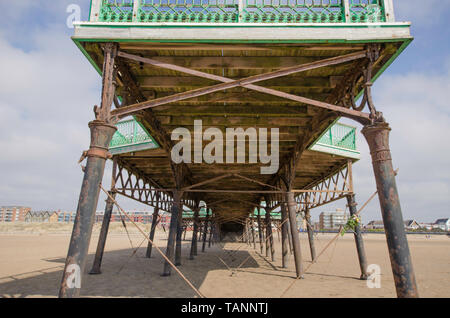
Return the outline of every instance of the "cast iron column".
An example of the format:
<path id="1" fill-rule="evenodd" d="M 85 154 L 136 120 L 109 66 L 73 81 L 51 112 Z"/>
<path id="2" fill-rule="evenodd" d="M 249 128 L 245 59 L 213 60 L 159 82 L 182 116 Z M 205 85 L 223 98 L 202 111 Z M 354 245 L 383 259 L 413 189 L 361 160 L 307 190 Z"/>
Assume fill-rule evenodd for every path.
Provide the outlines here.
<path id="1" fill-rule="evenodd" d="M 258 232 L 260 244 L 260 249 L 261 255 L 263 252 L 263 237 L 261 221 L 261 217 L 260 212 L 261 212 L 261 208 L 259 206 L 258 211 L 257 219 L 258 225 Z"/>
<path id="2" fill-rule="evenodd" d="M 303 278 L 303 268 L 301 251 L 299 235 L 297 227 L 296 214 L 296 203 L 294 197 L 294 193 L 290 191 L 285 194 L 288 207 L 288 213 L 292 240 L 295 264 L 297 277 Z"/>
<path id="3" fill-rule="evenodd" d="M 202 252 L 205 252 L 206 242 L 208 226 L 209 210 L 209 208 L 207 208 L 206 213 L 207 213 L 204 221 L 203 232 L 203 239 L 202 248 Z"/>
<path id="4" fill-rule="evenodd" d="M 361 230 L 359 224 L 355 228 L 354 235 L 357 252 L 360 265 L 361 273 L 360 280 L 367 280 L 368 277 L 367 272 L 367 262 Z M 347 200 L 350 213 L 351 216 L 356 215 L 357 213 L 355 198 L 354 194 L 347 196 Z"/>
<path id="5" fill-rule="evenodd" d="M 103 254 L 108 232 L 109 226 L 114 204 L 109 196 L 106 201 L 105 211 L 103 219 L 95 256 L 93 266 L 89 274 L 101 274 L 101 266 Z M 112 173 L 111 190 L 115 189 L 115 179 L 117 164 L 115 160 L 113 162 Z M 115 192 L 109 190 L 109 194 L 115 199 Z"/>
<path id="6" fill-rule="evenodd" d="M 114 83 L 115 79 L 115 74 L 114 61 L 117 54 L 117 44 L 113 43 L 105 43 L 104 55 L 102 97 L 101 108 L 95 107 L 96 120 L 89 123 L 91 137 L 89 150 L 83 153 L 83 157 L 87 157 L 87 162 L 84 171 L 84 176 L 80 193 L 78 205 L 64 270 L 59 292 L 59 297 L 63 298 L 78 297 L 80 293 L 82 279 L 85 269 L 87 255 L 94 222 L 100 189 L 100 185 L 103 178 L 105 164 L 107 159 L 112 157 L 108 151 L 111 140 L 117 129 L 111 122 L 110 113 L 111 106 L 113 102 L 115 87 Z"/>
<path id="7" fill-rule="evenodd" d="M 251 226 L 252 241 L 254 249 L 256 249 L 256 243 L 255 236 L 254 223 L 253 219 L 250 218 Z"/>
<path id="8" fill-rule="evenodd" d="M 399 198 L 389 145 L 389 133 L 391 129 L 387 123 L 383 122 L 379 122 L 365 126 L 362 131 L 368 143 L 371 152 L 373 168 L 375 177 L 385 230 L 393 274 L 398 297 L 418 297 L 418 293 L 407 239 L 405 231 Z"/>
<path id="9" fill-rule="evenodd" d="M 175 265 L 180 267 L 181 263 L 182 241 L 183 225 L 183 216 L 182 218 L 183 210 L 183 205 L 182 201 L 180 201 L 180 207 L 178 212 L 177 225 L 176 241 L 175 256 Z M 181 200 L 181 196 L 180 199 Z"/>
<path id="10" fill-rule="evenodd" d="M 308 236 L 310 248 L 311 257 L 313 262 L 315 261 L 316 257 L 316 253 L 314 241 L 314 231 L 311 225 L 311 221 L 310 212 L 308 207 L 306 207 L 305 210 L 305 220 L 306 220 Z"/>
<path id="11" fill-rule="evenodd" d="M 191 245 L 190 256 L 190 260 L 192 260 L 195 258 L 193 257 L 197 255 L 197 248 L 198 228 L 198 217 L 200 208 L 197 203 L 197 206 L 194 212 L 193 229 L 192 240 Z"/>
<path id="12" fill-rule="evenodd" d="M 288 267 L 289 253 L 289 227 L 288 214 L 286 210 L 286 204 L 282 202 L 281 207 L 281 220 L 282 224 L 281 228 L 282 242 L 282 265 L 283 269 Z"/>
<path id="13" fill-rule="evenodd" d="M 158 217 L 159 209 L 157 206 L 155 209 L 154 207 L 154 211 L 152 219 L 150 235 L 150 239 L 153 243 L 154 241 L 154 237 L 158 221 Z M 146 257 L 149 258 L 151 257 L 152 249 L 152 243 L 151 245 L 149 241 L 148 244 L 146 252 Z"/>
<path id="14" fill-rule="evenodd" d="M 175 242 L 177 233 L 178 225 L 178 214 L 181 209 L 180 205 L 181 201 L 181 193 L 178 189 L 173 192 L 173 202 L 171 210 L 171 219 L 170 223 L 168 239 L 167 243 L 166 256 L 169 260 L 173 261 Z M 171 265 L 165 260 L 163 272 L 162 276 L 170 276 L 171 272 Z"/>
<path id="15" fill-rule="evenodd" d="M 101 264 L 108 232 L 109 226 L 114 204 L 109 196 L 106 201 L 105 213 L 102 221 L 102 225 L 97 246 L 97 248 L 94 261 L 93 266 L 89 274 L 101 274 Z M 115 189 L 115 179 L 117 163 L 114 160 L 113 164 L 112 173 L 111 190 Z M 115 199 L 115 192 L 109 190 L 109 194 Z"/>

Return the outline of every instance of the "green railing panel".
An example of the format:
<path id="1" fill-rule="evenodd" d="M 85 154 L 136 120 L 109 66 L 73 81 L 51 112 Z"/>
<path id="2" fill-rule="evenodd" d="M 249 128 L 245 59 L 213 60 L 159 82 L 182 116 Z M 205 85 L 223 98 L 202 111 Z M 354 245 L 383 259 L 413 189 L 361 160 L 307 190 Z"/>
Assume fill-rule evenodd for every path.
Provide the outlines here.
<path id="1" fill-rule="evenodd" d="M 100 10 L 99 17 L 99 21 L 104 22 L 131 22 L 133 19 L 133 0 L 102 0 L 102 4 Z"/>
<path id="2" fill-rule="evenodd" d="M 325 132 L 322 136 L 315 144 L 320 144 L 326 146 L 330 146 L 355 151 L 357 150 L 356 145 L 356 128 L 351 126 L 345 125 L 340 123 L 336 123 Z"/>
<path id="3" fill-rule="evenodd" d="M 379 22 L 386 22 L 385 15 L 383 4 L 383 0 L 349 0 L 350 22 L 361 23 L 366 22 L 370 22 L 374 23 Z"/>
<path id="4" fill-rule="evenodd" d="M 345 14 L 344 7 L 341 0 L 244 0 L 245 3 L 241 22 L 250 23 L 252 22 L 257 23 L 327 23 L 344 22 L 345 18 Z"/>
<path id="5" fill-rule="evenodd" d="M 137 20 L 140 22 L 182 22 L 193 23 L 197 22 L 208 23 L 217 23 L 238 22 L 238 0 L 152 0 L 140 0 L 140 6 L 138 10 Z"/>
<path id="6" fill-rule="evenodd" d="M 386 22 L 386 13 L 383 7 L 384 0 L 249 0 L 118 0 L 102 0 L 98 20 L 102 22 L 164 22 L 207 23 L 330 23 L 338 23 L 351 22 L 355 23 L 372 22 Z M 348 22 L 345 17 L 346 9 L 350 12 Z M 348 8 L 345 7 L 348 2 Z"/>
<path id="7" fill-rule="evenodd" d="M 134 147 L 139 145 L 144 146 L 139 150 L 150 149 L 155 149 L 160 147 L 153 139 L 137 121 L 132 119 L 120 122 L 116 124 L 117 130 L 112 139 L 110 146 L 110 150 L 118 149 L 122 147 L 124 151 L 120 151 L 125 153 L 127 148 Z"/>

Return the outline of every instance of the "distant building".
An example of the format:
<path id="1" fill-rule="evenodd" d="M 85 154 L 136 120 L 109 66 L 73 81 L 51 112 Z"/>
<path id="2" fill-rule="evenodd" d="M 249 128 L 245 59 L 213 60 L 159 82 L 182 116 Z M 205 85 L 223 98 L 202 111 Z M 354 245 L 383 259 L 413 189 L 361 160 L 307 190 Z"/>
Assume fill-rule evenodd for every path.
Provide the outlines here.
<path id="1" fill-rule="evenodd" d="M 151 223 L 152 219 L 152 216 L 153 212 L 147 211 L 125 211 L 130 219 L 134 222 L 139 223 Z M 119 212 L 117 211 L 113 211 L 111 215 L 110 223 L 111 222 L 119 222 L 121 221 L 121 217 Z M 98 222 L 102 222 L 103 220 L 104 215 L 104 211 L 97 211 L 95 221 Z M 124 215 L 123 217 L 126 222 L 131 221 Z"/>
<path id="2" fill-rule="evenodd" d="M 450 231 L 450 218 L 442 218 L 444 219 L 438 219 L 434 224 L 436 229 L 437 228 L 438 228 L 444 231 Z"/>
<path id="3" fill-rule="evenodd" d="M 58 216 L 58 222 L 62 222 L 69 223 L 74 222 L 76 214 L 76 212 L 60 211 L 57 212 Z"/>
<path id="4" fill-rule="evenodd" d="M 384 229 L 384 225 L 383 221 L 380 221 L 376 220 L 378 221 L 372 220 L 374 221 L 370 221 L 365 227 L 367 229 Z"/>
<path id="5" fill-rule="evenodd" d="M 434 224 L 430 223 L 419 223 L 419 227 L 423 229 L 430 230 L 432 230 L 434 228 Z"/>
<path id="6" fill-rule="evenodd" d="M 31 211 L 31 207 L 17 206 L 4 206 L 0 207 L 0 222 L 21 222 L 25 221 L 25 217 L 28 212 Z"/>
<path id="7" fill-rule="evenodd" d="M 25 222 L 42 223 L 54 223 L 58 222 L 58 216 L 57 212 L 53 211 L 31 211 L 26 214 L 25 218 Z"/>
<path id="8" fill-rule="evenodd" d="M 419 223 L 414 220 L 406 220 L 404 221 L 405 229 L 406 230 L 416 230 L 420 228 L 420 227 Z"/>
<path id="9" fill-rule="evenodd" d="M 345 225 L 350 217 L 348 213 L 347 214 L 341 209 L 336 209 L 336 211 L 334 212 L 322 212 L 319 217 L 319 226 L 321 230 L 337 230 L 339 229 L 341 225 Z"/>

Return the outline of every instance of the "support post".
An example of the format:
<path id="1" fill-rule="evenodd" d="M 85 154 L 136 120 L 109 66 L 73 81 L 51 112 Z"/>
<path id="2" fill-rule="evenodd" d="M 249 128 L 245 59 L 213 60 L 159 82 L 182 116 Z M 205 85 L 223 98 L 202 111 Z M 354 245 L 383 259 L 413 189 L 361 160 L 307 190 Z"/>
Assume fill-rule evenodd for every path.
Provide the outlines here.
<path id="1" fill-rule="evenodd" d="M 195 210 L 194 213 L 193 230 L 190 255 L 190 260 L 193 260 L 195 255 L 196 257 L 197 255 L 197 249 L 198 229 L 198 222 L 199 212 L 200 208 L 198 202 Z"/>
<path id="2" fill-rule="evenodd" d="M 282 224 L 281 228 L 282 244 L 282 268 L 287 268 L 288 266 L 289 254 L 290 247 L 289 249 L 289 226 L 288 215 L 286 205 L 287 204 L 283 203 L 281 205 L 281 220 Z"/>
<path id="3" fill-rule="evenodd" d="M 267 212 L 267 216 L 268 226 L 268 237 L 267 241 L 269 241 L 270 249 L 271 260 L 274 261 L 274 253 L 275 253 L 274 249 L 274 245 L 273 234 L 271 217 L 269 212 Z"/>
<path id="4" fill-rule="evenodd" d="M 182 216 L 183 212 L 183 204 L 181 200 L 180 203 L 180 208 L 178 212 L 177 219 L 177 229 L 176 238 L 175 259 L 175 263 L 173 263 L 177 266 L 180 266 L 181 264 L 182 241 L 183 227 L 183 220 Z"/>
<path id="5" fill-rule="evenodd" d="M 360 280 L 367 280 L 368 277 L 367 272 L 367 262 L 361 230 L 359 224 L 355 228 L 354 235 L 357 252 L 360 265 L 361 273 Z M 347 196 L 347 200 L 350 213 L 351 217 L 357 214 L 356 204 L 355 200 L 355 196 L 356 195 L 352 194 Z"/>
<path id="6" fill-rule="evenodd" d="M 67 255 L 58 297 L 63 298 L 79 297 L 82 279 L 85 269 L 87 255 L 93 226 L 95 219 L 95 214 L 99 196 L 100 186 L 103 177 L 106 160 L 112 157 L 108 151 L 109 145 L 113 136 L 117 129 L 114 125 L 111 124 L 110 111 L 114 96 L 115 87 L 114 83 L 115 79 L 115 74 L 114 61 L 117 54 L 117 45 L 114 43 L 106 43 L 104 53 L 102 96 L 101 108 L 95 107 L 96 119 L 89 123 L 91 138 L 89 150 L 83 153 L 83 157 L 87 157 L 86 167 L 84 169 L 84 176 L 80 193 L 75 221 Z"/>
<path id="7" fill-rule="evenodd" d="M 390 258 L 397 294 L 399 298 L 414 297 L 418 297 L 418 293 L 407 239 L 405 231 L 399 198 L 389 145 L 389 133 L 391 129 L 387 123 L 383 122 L 378 122 L 365 126 L 362 131 L 369 145 L 381 209 Z"/>
<path id="8" fill-rule="evenodd" d="M 105 213 L 103 217 L 101 230 L 100 233 L 95 256 L 93 266 L 89 274 L 101 274 L 101 264 L 108 232 L 109 226 L 114 204 L 114 203 L 109 196 L 106 201 Z M 117 166 L 117 163 L 114 159 L 112 170 L 112 175 L 111 188 L 110 195 L 115 199 L 116 194 L 112 191 L 115 186 L 115 178 Z"/>
<path id="9" fill-rule="evenodd" d="M 208 243 L 208 248 L 210 248 L 212 243 L 212 239 L 213 227 L 212 221 L 210 221 L 210 229 Z"/>
<path id="10" fill-rule="evenodd" d="M 181 209 L 180 205 L 181 201 L 181 191 L 177 190 L 173 190 L 173 202 L 171 210 L 171 220 L 169 230 L 168 240 L 167 243 L 166 256 L 169 260 L 173 261 L 175 242 L 177 233 L 178 225 L 178 214 Z M 171 267 L 169 263 L 165 260 L 163 272 L 162 276 L 170 276 L 171 272 Z"/>
<path id="11" fill-rule="evenodd" d="M 250 218 L 251 226 L 252 241 L 254 249 L 256 249 L 255 231 L 254 228 L 254 222 L 252 218 Z"/>
<path id="12" fill-rule="evenodd" d="M 209 210 L 208 208 L 206 211 L 207 213 L 204 221 L 203 230 L 203 237 L 202 252 L 205 252 L 206 242 L 208 226 Z"/>
<path id="13" fill-rule="evenodd" d="M 261 207 L 259 207 L 258 210 L 257 220 L 258 226 L 258 232 L 260 244 L 260 249 L 261 255 L 263 252 L 263 237 L 261 221 Z"/>
<path id="14" fill-rule="evenodd" d="M 307 228 L 308 237 L 310 249 L 311 257 L 313 263 L 316 259 L 316 253 L 314 241 L 314 231 L 312 227 L 311 222 L 310 212 L 308 207 L 306 207 L 305 210 L 305 217 Z"/>
<path id="15" fill-rule="evenodd" d="M 292 240 L 294 257 L 295 263 L 296 273 L 297 277 L 303 278 L 303 268 L 301 250 L 298 229 L 297 230 L 296 211 L 296 204 L 293 192 L 289 191 L 285 195 L 285 201 L 287 201 L 290 226 Z"/>
<path id="16" fill-rule="evenodd" d="M 153 243 L 157 224 L 158 220 L 159 209 L 160 208 L 156 207 L 153 214 L 152 219 L 150 234 L 150 239 Z M 151 245 L 149 241 L 148 244 L 146 252 L 146 257 L 149 258 L 151 257 L 152 249 L 152 243 Z"/>

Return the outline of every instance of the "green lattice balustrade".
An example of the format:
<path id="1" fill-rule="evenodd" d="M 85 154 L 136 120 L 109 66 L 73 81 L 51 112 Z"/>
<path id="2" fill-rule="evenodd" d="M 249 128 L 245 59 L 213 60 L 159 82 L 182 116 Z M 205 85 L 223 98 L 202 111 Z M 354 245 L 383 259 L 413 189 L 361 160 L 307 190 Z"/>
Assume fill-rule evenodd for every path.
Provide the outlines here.
<path id="1" fill-rule="evenodd" d="M 150 149 L 155 149 L 160 147 L 154 140 L 138 122 L 132 119 L 120 122 L 116 124 L 117 129 L 118 129 L 114 135 L 110 144 L 110 151 L 112 154 L 116 154 L 129 152 Z"/>
<path id="2" fill-rule="evenodd" d="M 141 0 L 137 20 L 140 22 L 200 22 L 206 23 L 211 22 L 221 23 L 232 22 L 238 22 L 238 0 L 158 0 Z"/>
<path id="3" fill-rule="evenodd" d="M 351 20 L 350 22 L 385 22 L 385 14 L 384 9 L 382 4 L 382 0 L 349 0 L 349 8 Z"/>
<path id="4" fill-rule="evenodd" d="M 133 19 L 133 12 L 134 0 L 103 0 L 100 10 L 99 17 L 99 21 L 106 22 L 131 22 Z"/>
<path id="5" fill-rule="evenodd" d="M 355 127 L 339 123 L 336 123 L 328 129 L 310 148 L 312 150 L 324 152 L 334 154 L 351 158 L 359 159 L 359 152 L 356 146 L 356 129 Z"/>
<path id="6" fill-rule="evenodd" d="M 325 23 L 344 22 L 345 17 L 344 8 L 341 0 L 316 0 L 312 1 L 304 0 L 244 0 L 245 2 L 242 19 L 242 22 L 267 23 Z"/>
<path id="7" fill-rule="evenodd" d="M 369 22 L 385 22 L 384 0 L 245 0 L 120 0 L 102 0 L 98 20 L 102 22 L 174 22 L 197 23 L 321 23 L 337 23 L 352 22 L 356 23 Z M 350 15 L 346 19 L 346 11 Z"/>

